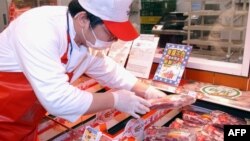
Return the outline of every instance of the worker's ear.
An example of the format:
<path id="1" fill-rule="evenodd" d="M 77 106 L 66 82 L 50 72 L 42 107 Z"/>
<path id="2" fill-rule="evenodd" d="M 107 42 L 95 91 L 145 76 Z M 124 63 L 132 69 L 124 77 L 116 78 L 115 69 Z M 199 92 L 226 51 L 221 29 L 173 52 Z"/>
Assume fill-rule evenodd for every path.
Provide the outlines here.
<path id="1" fill-rule="evenodd" d="M 90 23 L 89 18 L 88 20 L 87 13 L 84 11 L 77 13 L 74 18 L 75 18 L 75 19 L 81 27 L 82 28 L 86 28 L 87 27 L 88 28 Z"/>

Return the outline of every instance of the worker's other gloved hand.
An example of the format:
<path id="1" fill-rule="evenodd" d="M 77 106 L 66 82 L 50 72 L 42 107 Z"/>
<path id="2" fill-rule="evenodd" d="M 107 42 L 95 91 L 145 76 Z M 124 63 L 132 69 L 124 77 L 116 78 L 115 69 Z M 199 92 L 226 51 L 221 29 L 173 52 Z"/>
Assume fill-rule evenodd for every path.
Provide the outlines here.
<path id="1" fill-rule="evenodd" d="M 150 103 L 146 100 L 142 98 L 137 96 L 132 92 L 125 90 L 119 90 L 112 92 L 112 93 L 114 97 L 114 108 L 115 108 L 120 111 L 123 112 L 127 113 L 131 115 L 136 118 L 140 118 L 140 117 L 137 113 L 141 114 L 145 114 L 145 113 L 150 111 L 149 107 L 151 106 Z"/>
<path id="2" fill-rule="evenodd" d="M 146 100 L 147 99 L 151 99 L 162 98 L 166 96 L 167 95 L 163 92 L 157 89 L 152 86 L 149 86 L 146 91 L 144 96 Z"/>

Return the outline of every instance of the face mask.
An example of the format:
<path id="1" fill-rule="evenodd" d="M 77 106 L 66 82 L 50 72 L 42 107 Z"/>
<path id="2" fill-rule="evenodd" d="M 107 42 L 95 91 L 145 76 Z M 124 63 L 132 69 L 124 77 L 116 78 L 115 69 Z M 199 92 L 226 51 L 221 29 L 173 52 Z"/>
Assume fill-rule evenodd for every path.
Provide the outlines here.
<path id="1" fill-rule="evenodd" d="M 106 49 L 110 47 L 112 45 L 113 41 L 109 42 L 104 41 L 97 39 L 97 38 L 92 28 L 91 27 L 91 31 L 95 39 L 95 43 L 93 44 L 89 41 L 87 40 L 83 31 L 83 30 L 82 28 L 82 33 L 84 38 L 86 41 L 87 46 L 92 48 L 95 49 L 101 50 Z"/>

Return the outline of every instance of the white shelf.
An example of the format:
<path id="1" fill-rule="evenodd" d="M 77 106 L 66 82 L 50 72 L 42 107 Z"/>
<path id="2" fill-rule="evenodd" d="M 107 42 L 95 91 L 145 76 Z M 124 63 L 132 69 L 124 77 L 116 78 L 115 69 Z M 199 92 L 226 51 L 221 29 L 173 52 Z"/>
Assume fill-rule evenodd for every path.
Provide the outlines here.
<path id="1" fill-rule="evenodd" d="M 224 13 L 223 11 L 211 10 L 198 10 L 200 11 L 197 11 L 187 12 L 183 14 L 187 16 L 190 15 L 205 16 L 219 16 L 223 14 Z M 235 11 L 234 15 L 247 15 L 248 13 L 248 11 L 241 10 L 239 11 Z"/>
<path id="2" fill-rule="evenodd" d="M 192 44 L 192 45 L 196 44 L 197 45 L 203 45 L 207 46 L 211 45 L 209 46 L 223 47 L 227 47 L 231 46 L 229 47 L 235 47 L 240 48 L 244 45 L 241 43 L 235 43 L 237 42 L 233 43 L 233 42 L 231 43 L 227 41 L 223 41 L 207 40 L 195 39 L 191 39 L 189 40 L 184 40 L 183 43 L 188 44 Z"/>
<path id="3" fill-rule="evenodd" d="M 248 39 L 250 35 L 249 30 L 250 17 L 248 13 L 249 9 L 249 1 L 231 0 L 188 0 L 190 3 L 190 10 L 184 14 L 188 16 L 187 21 L 187 25 L 183 28 L 187 33 L 187 37 L 182 43 L 195 46 L 202 48 L 204 47 L 211 46 L 213 50 L 204 54 L 204 51 L 197 52 L 193 57 L 190 57 L 188 67 L 196 69 L 205 70 L 209 71 L 235 75 L 245 76 L 245 77 L 249 75 L 249 65 L 250 59 L 249 50 L 250 48 Z M 200 9 L 192 11 L 192 4 L 200 4 Z M 205 9 L 207 5 L 212 5 L 216 5 L 217 10 L 211 9 Z M 220 52 L 216 52 L 214 55 L 212 51 L 222 51 Z M 195 14 L 196 19 L 193 18 Z M 211 56 L 209 59 L 209 54 Z"/>
<path id="4" fill-rule="evenodd" d="M 242 31 L 246 30 L 246 27 L 235 27 L 225 26 L 217 24 L 218 25 L 196 25 L 186 26 L 182 29 L 187 30 L 193 30 L 208 31 Z"/>
<path id="5" fill-rule="evenodd" d="M 187 31 L 179 30 L 160 30 L 152 29 L 152 33 L 154 34 L 158 34 L 171 35 L 187 35 Z"/>
<path id="6" fill-rule="evenodd" d="M 217 16 L 222 14 L 222 11 L 208 10 L 200 10 L 198 11 L 187 12 L 183 14 L 187 16 L 191 15 L 206 16 Z"/>
<path id="7" fill-rule="evenodd" d="M 187 0 L 185 1 L 192 2 L 206 2 L 219 3 L 229 1 L 227 0 Z"/>

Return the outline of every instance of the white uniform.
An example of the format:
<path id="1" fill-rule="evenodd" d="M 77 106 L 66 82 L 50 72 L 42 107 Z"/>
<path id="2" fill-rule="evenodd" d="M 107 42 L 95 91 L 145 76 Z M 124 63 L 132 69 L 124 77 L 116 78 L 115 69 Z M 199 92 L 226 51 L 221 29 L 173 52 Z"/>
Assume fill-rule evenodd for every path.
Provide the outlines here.
<path id="1" fill-rule="evenodd" d="M 74 121 L 87 111 L 93 99 L 92 94 L 72 86 L 68 81 L 68 76 L 64 73 L 75 71 L 71 83 L 84 73 L 97 80 L 100 84 L 114 88 L 126 89 L 129 90 L 133 87 L 137 80 L 138 79 L 121 67 L 108 57 L 99 57 L 91 55 L 86 47 L 82 46 L 78 47 L 72 38 L 74 38 L 75 34 L 71 16 L 69 16 L 70 35 L 73 48 L 72 53 L 68 52 L 68 63 L 66 64 L 61 63 L 61 58 L 67 49 L 67 22 L 66 15 L 67 7 L 59 6 L 45 6 L 43 7 L 35 8 L 24 13 L 10 24 L 9 27 L 0 34 L 0 71 L 5 72 L 23 72 L 31 84 L 37 97 L 46 110 L 51 114 L 67 119 L 70 121 Z"/>

